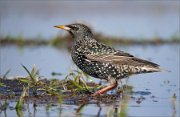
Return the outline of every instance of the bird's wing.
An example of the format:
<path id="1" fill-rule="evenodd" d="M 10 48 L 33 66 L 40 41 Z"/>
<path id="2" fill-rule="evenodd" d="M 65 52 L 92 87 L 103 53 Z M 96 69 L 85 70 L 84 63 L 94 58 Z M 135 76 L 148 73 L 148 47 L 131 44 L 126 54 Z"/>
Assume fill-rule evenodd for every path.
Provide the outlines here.
<path id="1" fill-rule="evenodd" d="M 159 65 L 149 61 L 141 59 L 131 56 L 127 55 L 129 56 L 123 56 L 108 54 L 98 54 L 100 55 L 92 54 L 94 55 L 90 54 L 86 54 L 88 55 L 85 55 L 88 60 L 92 61 L 96 61 L 106 63 L 110 63 L 122 65 L 122 64 L 126 65 L 141 66 L 145 66 L 143 65 L 147 66 L 158 67 Z"/>
<path id="2" fill-rule="evenodd" d="M 132 57 L 134 56 L 128 53 L 126 53 L 123 51 L 118 50 L 114 55 L 121 56 Z"/>
<path id="3" fill-rule="evenodd" d="M 88 45 L 88 49 L 89 49 L 91 53 L 98 53 L 99 52 L 103 54 L 107 53 L 119 56 L 127 56 L 132 57 L 134 56 L 128 53 L 126 53 L 124 52 L 119 50 L 115 50 L 115 49 L 111 47 L 101 43 L 99 43 L 95 40 L 90 40 L 95 42 L 93 43 L 92 41 L 92 43 Z M 99 48 L 99 50 L 98 51 L 95 49 Z"/>

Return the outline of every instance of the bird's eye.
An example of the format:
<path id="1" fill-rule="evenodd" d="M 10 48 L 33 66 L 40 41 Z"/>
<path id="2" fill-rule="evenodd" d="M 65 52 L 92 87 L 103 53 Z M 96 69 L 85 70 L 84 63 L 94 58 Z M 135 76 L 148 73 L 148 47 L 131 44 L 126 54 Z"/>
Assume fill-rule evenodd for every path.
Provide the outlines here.
<path id="1" fill-rule="evenodd" d="M 78 31 L 80 29 L 77 27 L 72 27 L 73 30 Z"/>
<path id="2" fill-rule="evenodd" d="M 74 26 L 69 26 L 72 30 L 77 31 L 79 30 L 79 28 Z"/>

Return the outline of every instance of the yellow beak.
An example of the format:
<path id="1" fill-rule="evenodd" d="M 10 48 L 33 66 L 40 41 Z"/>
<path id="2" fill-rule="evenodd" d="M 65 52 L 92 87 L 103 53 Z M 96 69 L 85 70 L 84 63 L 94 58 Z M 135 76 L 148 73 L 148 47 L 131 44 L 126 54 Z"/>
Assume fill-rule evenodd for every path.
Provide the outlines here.
<path id="1" fill-rule="evenodd" d="M 53 27 L 60 28 L 65 30 L 69 30 L 72 29 L 64 25 L 58 25 Z"/>

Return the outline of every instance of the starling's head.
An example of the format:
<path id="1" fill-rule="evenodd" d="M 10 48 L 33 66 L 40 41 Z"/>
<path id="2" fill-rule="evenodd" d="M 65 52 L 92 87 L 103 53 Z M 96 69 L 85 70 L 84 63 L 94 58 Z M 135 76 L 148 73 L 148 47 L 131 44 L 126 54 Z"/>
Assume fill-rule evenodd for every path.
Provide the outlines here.
<path id="1" fill-rule="evenodd" d="M 69 31 L 71 35 L 75 37 L 87 35 L 92 36 L 92 32 L 91 32 L 90 28 L 83 24 L 79 24 L 78 23 L 74 24 L 66 25 L 62 25 L 54 26 L 54 27 L 63 29 L 68 31 L 68 33 Z"/>

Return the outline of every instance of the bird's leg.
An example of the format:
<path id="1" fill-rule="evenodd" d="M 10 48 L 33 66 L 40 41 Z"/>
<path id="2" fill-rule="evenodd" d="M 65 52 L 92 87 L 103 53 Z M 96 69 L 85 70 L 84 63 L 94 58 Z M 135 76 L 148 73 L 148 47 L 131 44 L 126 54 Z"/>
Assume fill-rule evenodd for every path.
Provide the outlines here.
<path id="1" fill-rule="evenodd" d="M 119 91 L 119 92 L 123 94 L 125 91 L 124 89 L 122 80 L 120 79 L 119 81 L 121 85 Z"/>
<path id="2" fill-rule="evenodd" d="M 102 94 L 117 87 L 118 84 L 116 80 L 113 78 L 109 79 L 111 78 L 108 78 L 108 82 L 109 80 L 111 85 L 104 88 L 98 91 L 93 94 L 92 95 L 92 96 L 96 96 L 97 95 Z"/>

